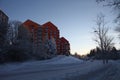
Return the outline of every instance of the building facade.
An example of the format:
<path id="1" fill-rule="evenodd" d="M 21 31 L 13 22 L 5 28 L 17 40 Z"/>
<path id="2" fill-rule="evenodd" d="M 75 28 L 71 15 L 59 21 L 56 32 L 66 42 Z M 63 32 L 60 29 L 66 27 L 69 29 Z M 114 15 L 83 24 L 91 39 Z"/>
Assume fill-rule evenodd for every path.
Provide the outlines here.
<path id="1" fill-rule="evenodd" d="M 60 54 L 63 55 L 69 55 L 70 53 L 70 44 L 68 40 L 63 37 L 61 37 L 60 40 Z"/>
<path id="2" fill-rule="evenodd" d="M 6 36 L 7 32 L 8 22 L 9 19 L 7 15 L 1 10 L 0 11 L 0 48 L 2 48 L 5 44 Z"/>
<path id="3" fill-rule="evenodd" d="M 46 44 L 50 47 L 54 45 L 56 47 L 56 50 L 57 54 L 61 55 L 61 54 L 65 55 L 69 55 L 70 53 L 70 46 L 69 41 L 64 38 L 65 37 L 60 38 L 60 33 L 58 28 L 53 23 L 49 22 L 46 23 L 42 25 L 40 25 L 36 23 L 31 20 L 26 20 L 23 24 L 24 27 L 29 31 L 30 39 L 33 44 L 33 48 L 37 48 L 37 50 L 34 51 L 40 50 L 39 51 L 41 50 L 39 49 L 38 48 L 39 48 Z M 52 43 L 53 45 L 49 45 Z M 47 40 L 47 44 L 46 42 Z M 55 48 L 54 49 L 55 51 Z"/>
<path id="4" fill-rule="evenodd" d="M 23 24 L 23 26 L 27 28 L 30 34 L 31 39 L 31 43 L 32 41 L 34 45 L 35 46 L 39 45 L 39 41 L 42 39 L 40 38 L 42 35 L 42 30 L 41 25 L 40 25 L 35 22 L 31 20 L 26 20 Z"/>
<path id="5" fill-rule="evenodd" d="M 43 37 L 47 34 L 48 35 L 48 39 L 54 38 L 56 43 L 57 53 L 60 53 L 60 45 L 59 38 L 60 34 L 59 36 L 59 31 L 57 27 L 52 23 L 50 22 L 48 22 L 42 25 L 43 31 Z M 43 40 L 44 40 L 44 39 L 43 38 Z"/>
<path id="6" fill-rule="evenodd" d="M 0 24 L 8 24 L 9 17 L 1 10 L 0 11 Z"/>

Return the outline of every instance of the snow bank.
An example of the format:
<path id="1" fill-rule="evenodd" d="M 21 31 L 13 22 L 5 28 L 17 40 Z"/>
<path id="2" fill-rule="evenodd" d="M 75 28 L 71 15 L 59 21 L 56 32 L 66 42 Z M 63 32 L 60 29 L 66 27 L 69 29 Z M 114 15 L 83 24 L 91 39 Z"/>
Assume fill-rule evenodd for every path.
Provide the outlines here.
<path id="1" fill-rule="evenodd" d="M 8 63 L 10 64 L 0 65 L 0 73 L 11 71 L 16 70 L 22 68 L 28 67 L 28 66 L 32 68 L 44 65 L 46 66 L 46 63 L 48 65 L 52 64 L 50 65 L 55 64 L 65 64 L 76 63 L 81 62 L 83 61 L 74 57 L 70 56 L 58 55 L 60 56 L 57 56 L 53 58 L 48 60 L 38 61 L 30 61 L 22 63 L 10 63 L 12 64 Z"/>
<path id="2" fill-rule="evenodd" d="M 83 62 L 83 61 L 77 58 L 71 56 L 67 56 L 61 55 L 62 56 L 58 56 L 52 59 L 54 60 L 53 61 L 48 63 L 52 64 L 67 64 L 74 63 Z"/>
<path id="3" fill-rule="evenodd" d="M 92 61 L 94 62 L 88 61 L 84 61 L 84 62 L 81 60 L 71 56 L 65 56 L 61 55 L 59 56 L 58 56 L 48 60 L 40 61 L 25 62 L 20 64 L 13 64 L 1 65 L 0 68 L 0 80 L 77 80 L 81 79 L 88 80 L 87 77 L 89 77 L 89 80 L 104 80 L 104 79 L 102 79 L 106 76 L 111 76 L 111 73 L 112 75 L 114 71 L 117 72 L 117 71 L 120 72 L 119 67 L 120 66 L 119 62 L 116 62 L 116 64 L 112 64 L 115 62 L 109 62 L 109 64 L 103 64 L 102 61 L 98 60 Z M 116 65 L 118 63 L 118 67 L 116 70 Z M 117 76 L 119 76 L 120 73 L 119 72 Z M 110 79 L 106 79 L 105 80 L 109 80 Z M 110 75 L 108 74 L 109 72 L 110 74 Z M 119 79 L 118 77 L 117 80 Z M 105 72 L 105 76 L 104 75 Z M 73 64 L 74 63 L 76 64 Z M 107 70 L 108 69 L 110 70 Z"/>
<path id="4" fill-rule="evenodd" d="M 48 60 L 38 61 L 26 62 L 22 64 L 32 65 L 36 65 L 49 64 L 67 64 L 74 63 L 83 62 L 83 60 L 81 60 L 72 56 L 59 55 L 53 58 Z"/>

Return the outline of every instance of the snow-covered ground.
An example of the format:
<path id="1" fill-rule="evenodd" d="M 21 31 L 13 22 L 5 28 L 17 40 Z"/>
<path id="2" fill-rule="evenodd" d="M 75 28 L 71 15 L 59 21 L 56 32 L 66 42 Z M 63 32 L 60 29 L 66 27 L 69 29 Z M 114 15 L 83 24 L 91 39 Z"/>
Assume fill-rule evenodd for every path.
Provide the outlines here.
<path id="1" fill-rule="evenodd" d="M 120 68 L 119 70 L 120 65 L 120 61 L 111 61 L 107 64 L 103 64 L 102 61 L 97 61 L 97 60 L 92 62 L 90 61 L 83 61 L 79 59 L 75 58 L 71 56 L 65 56 L 61 55 L 63 56 L 58 56 L 54 58 L 49 60 L 39 61 L 32 61 L 21 63 L 16 63 L 0 65 L 0 80 L 119 80 L 120 78 Z"/>

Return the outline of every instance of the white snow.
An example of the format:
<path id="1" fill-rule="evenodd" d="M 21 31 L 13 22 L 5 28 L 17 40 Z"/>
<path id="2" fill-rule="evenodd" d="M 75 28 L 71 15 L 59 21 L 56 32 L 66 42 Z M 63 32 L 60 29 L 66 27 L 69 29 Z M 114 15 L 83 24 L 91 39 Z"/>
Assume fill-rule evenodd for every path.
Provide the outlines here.
<path id="1" fill-rule="evenodd" d="M 82 62 L 84 61 L 71 56 L 56 56 L 58 57 L 52 59 L 54 60 L 48 63 L 53 64 L 66 64 L 75 63 Z"/>
<path id="2" fill-rule="evenodd" d="M 107 64 L 103 64 L 102 61 L 98 61 L 96 60 L 92 62 L 90 61 L 83 61 L 74 57 L 70 56 L 66 56 L 60 55 L 62 56 L 58 56 L 52 59 L 41 61 L 32 61 L 21 63 L 14 64 L 10 64 L 0 65 L 0 80 L 118 80 L 120 79 L 119 74 L 120 76 L 120 71 L 119 66 L 120 68 L 120 62 L 118 61 L 111 61 Z"/>
<path id="3" fill-rule="evenodd" d="M 33 67 L 43 65 L 49 64 L 47 65 L 53 64 L 57 64 L 55 65 L 60 64 L 64 64 L 77 63 L 83 62 L 83 61 L 74 57 L 70 56 L 59 55 L 59 56 L 53 58 L 48 60 L 38 61 L 30 61 L 22 63 L 10 63 L 2 65 L 0 65 L 0 72 L 4 72 L 11 71 L 18 69 L 23 68 L 27 66 Z"/>

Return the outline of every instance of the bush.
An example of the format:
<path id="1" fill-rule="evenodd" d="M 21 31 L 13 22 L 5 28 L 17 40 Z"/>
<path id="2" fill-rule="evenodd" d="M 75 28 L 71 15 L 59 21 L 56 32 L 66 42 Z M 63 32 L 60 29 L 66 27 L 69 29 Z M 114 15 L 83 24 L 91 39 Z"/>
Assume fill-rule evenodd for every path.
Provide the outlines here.
<path id="1" fill-rule="evenodd" d="M 25 61 L 29 59 L 30 59 L 30 57 L 27 52 L 26 54 L 25 51 L 21 49 L 16 48 L 12 48 L 10 49 L 5 51 L 1 51 L 0 56 L 0 63 L 13 62 L 20 62 Z"/>

